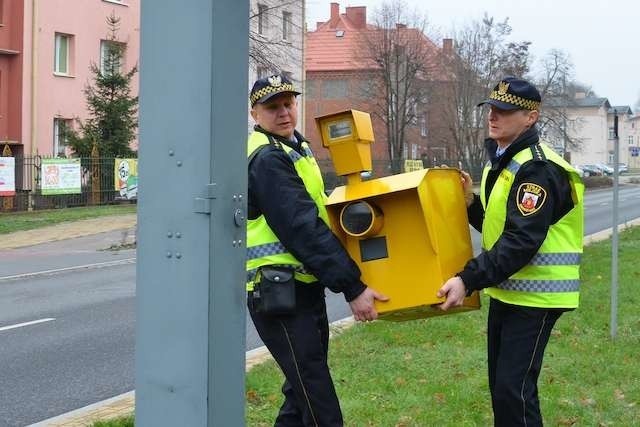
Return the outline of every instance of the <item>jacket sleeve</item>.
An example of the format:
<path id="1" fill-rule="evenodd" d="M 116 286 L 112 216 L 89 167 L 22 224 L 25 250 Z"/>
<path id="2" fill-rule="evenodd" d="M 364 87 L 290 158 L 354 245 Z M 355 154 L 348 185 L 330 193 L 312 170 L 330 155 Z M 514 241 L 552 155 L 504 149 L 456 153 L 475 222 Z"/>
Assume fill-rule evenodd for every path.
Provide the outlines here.
<path id="1" fill-rule="evenodd" d="M 458 275 L 463 281 L 468 291 L 479 290 L 483 288 L 499 284 L 528 264 L 545 240 L 549 228 L 553 220 L 553 215 L 559 192 L 557 181 L 551 164 L 543 161 L 533 161 L 526 164 L 518 171 L 508 197 L 506 219 L 503 232 L 491 249 L 470 260 Z"/>
<path id="2" fill-rule="evenodd" d="M 360 271 L 357 265 L 349 256 L 338 239 L 319 216 L 317 207 L 307 191 L 302 180 L 296 172 L 291 160 L 283 150 L 267 146 L 249 165 L 248 185 L 249 216 L 263 214 L 267 222 L 285 248 L 297 259 L 324 285 L 334 292 L 342 292 L 347 301 L 352 301 L 367 288 L 360 280 Z"/>

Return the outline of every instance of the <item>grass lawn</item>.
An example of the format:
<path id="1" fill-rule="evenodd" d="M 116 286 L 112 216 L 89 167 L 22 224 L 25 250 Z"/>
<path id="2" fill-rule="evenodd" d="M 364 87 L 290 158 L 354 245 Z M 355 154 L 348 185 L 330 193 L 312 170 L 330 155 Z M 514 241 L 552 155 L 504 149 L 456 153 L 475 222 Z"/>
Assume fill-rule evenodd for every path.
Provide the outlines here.
<path id="1" fill-rule="evenodd" d="M 485 338 L 488 301 L 485 297 L 480 311 L 399 323 L 379 321 L 368 324 L 358 324 L 331 340 L 330 364 L 347 426 L 397 426 L 487 426 L 493 423 L 486 373 Z M 596 243 L 586 248 L 582 263 L 581 305 L 578 310 L 564 314 L 557 323 L 547 349 L 539 382 L 541 405 L 546 426 L 637 426 L 640 419 L 640 294 L 638 286 L 640 279 L 640 227 L 620 233 L 618 317 L 618 335 L 614 341 L 610 336 L 610 241 Z M 282 377 L 274 362 L 269 362 L 251 369 L 246 378 L 246 426 L 272 426 L 282 399 L 280 388 Z"/>
<path id="2" fill-rule="evenodd" d="M 120 418 L 112 420 L 106 421 L 99 421 L 93 424 L 92 427 L 134 427 L 134 419 L 133 415 L 128 417 Z"/>
<path id="3" fill-rule="evenodd" d="M 73 221 L 111 215 L 116 215 L 127 214 L 136 212 L 137 205 L 133 204 L 128 204 L 124 205 L 111 205 L 88 207 L 82 207 L 25 212 L 9 213 L 0 213 L 0 235 L 17 231 L 35 229 L 67 221 Z"/>

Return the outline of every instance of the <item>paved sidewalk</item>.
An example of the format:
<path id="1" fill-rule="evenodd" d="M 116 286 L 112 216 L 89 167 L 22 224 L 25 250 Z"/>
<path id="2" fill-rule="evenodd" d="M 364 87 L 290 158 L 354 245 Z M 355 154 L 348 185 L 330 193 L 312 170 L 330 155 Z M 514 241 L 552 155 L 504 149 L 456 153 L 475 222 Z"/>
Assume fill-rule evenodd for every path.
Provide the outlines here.
<path id="1" fill-rule="evenodd" d="M 114 215 L 70 222 L 65 222 L 41 228 L 0 235 L 0 249 L 10 249 L 28 246 L 55 241 L 86 236 L 110 231 L 133 228 L 136 224 L 136 214 L 127 214 L 125 215 Z"/>

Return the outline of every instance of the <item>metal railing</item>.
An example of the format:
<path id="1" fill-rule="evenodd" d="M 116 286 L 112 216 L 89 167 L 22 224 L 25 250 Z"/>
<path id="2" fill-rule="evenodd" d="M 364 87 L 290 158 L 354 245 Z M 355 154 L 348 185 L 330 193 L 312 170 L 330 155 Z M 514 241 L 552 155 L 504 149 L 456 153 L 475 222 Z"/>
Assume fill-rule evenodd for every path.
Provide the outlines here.
<path id="1" fill-rule="evenodd" d="M 120 192 L 115 187 L 116 174 L 115 169 L 115 157 L 80 158 L 80 178 L 81 186 L 80 191 L 72 194 L 47 194 L 43 194 L 42 187 L 43 172 L 42 168 L 44 156 L 35 156 L 33 157 L 15 157 L 15 195 L 1 197 L 0 212 L 36 210 L 121 203 L 131 203 L 136 201 L 119 196 Z"/>

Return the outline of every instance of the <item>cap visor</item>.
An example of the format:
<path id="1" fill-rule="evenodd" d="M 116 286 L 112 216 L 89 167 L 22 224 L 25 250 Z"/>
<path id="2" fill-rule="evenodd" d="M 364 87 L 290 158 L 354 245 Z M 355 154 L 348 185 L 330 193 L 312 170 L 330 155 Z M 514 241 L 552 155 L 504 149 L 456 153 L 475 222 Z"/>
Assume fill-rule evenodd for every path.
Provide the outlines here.
<path id="1" fill-rule="evenodd" d="M 489 104 L 496 107 L 497 108 L 503 110 L 513 110 L 522 109 L 518 106 L 513 104 L 507 103 L 493 99 L 488 99 L 483 101 L 476 105 L 479 107 L 486 104 Z"/>
<path id="2" fill-rule="evenodd" d="M 300 92 L 294 91 L 283 91 L 279 92 L 276 92 L 270 93 L 257 100 L 256 103 L 263 103 L 276 96 L 287 93 L 296 95 L 300 95 Z"/>

